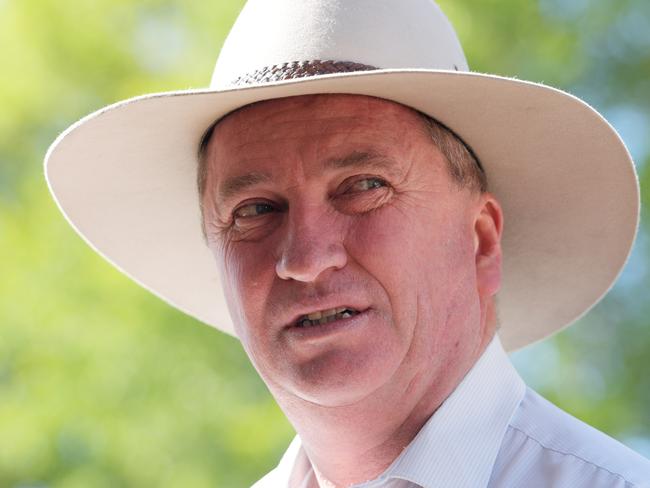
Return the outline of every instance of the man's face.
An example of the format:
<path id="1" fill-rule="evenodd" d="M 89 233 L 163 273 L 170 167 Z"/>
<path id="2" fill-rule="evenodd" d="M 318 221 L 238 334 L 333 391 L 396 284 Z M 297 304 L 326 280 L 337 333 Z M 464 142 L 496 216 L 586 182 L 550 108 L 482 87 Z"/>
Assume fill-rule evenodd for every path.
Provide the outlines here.
<path id="1" fill-rule="evenodd" d="M 207 239 L 218 262 L 236 331 L 259 373 L 279 400 L 300 399 L 327 406 L 348 405 L 373 395 L 405 395 L 410 388 L 463 374 L 475 359 L 490 333 L 485 325 L 486 301 L 498 289 L 500 217 L 497 204 L 490 198 L 459 187 L 450 176 L 445 159 L 432 142 L 417 113 L 396 103 L 360 96 L 322 95 L 290 98 L 260 103 L 236 112 L 218 124 L 208 147 L 208 172 L 204 202 Z M 319 315 L 338 313 L 330 323 L 317 322 Z"/>

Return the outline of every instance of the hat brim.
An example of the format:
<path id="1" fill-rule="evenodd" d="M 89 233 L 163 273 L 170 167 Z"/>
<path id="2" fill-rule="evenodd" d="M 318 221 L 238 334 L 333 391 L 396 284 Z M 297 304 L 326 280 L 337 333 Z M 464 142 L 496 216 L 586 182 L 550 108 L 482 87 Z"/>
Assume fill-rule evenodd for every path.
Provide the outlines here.
<path id="1" fill-rule="evenodd" d="M 50 191 L 71 225 L 95 250 L 132 279 L 174 307 L 229 334 L 234 334 L 216 265 L 202 237 L 196 184 L 197 150 L 204 131 L 215 120 L 244 105 L 267 99 L 322 93 L 346 93 L 378 97 L 404 104 L 434 117 L 455 131 L 471 146 L 486 170 L 491 191 L 500 201 L 504 210 L 503 263 L 503 284 L 498 296 L 500 335 L 506 350 L 513 350 L 543 338 L 577 320 L 609 290 L 626 262 L 637 231 L 639 208 L 638 182 L 631 157 L 615 130 L 591 107 L 572 95 L 544 85 L 496 76 L 473 73 L 423 70 L 380 70 L 370 72 L 328 75 L 225 90 L 190 90 L 147 95 L 111 105 L 80 120 L 57 138 L 46 155 L 45 170 Z"/>

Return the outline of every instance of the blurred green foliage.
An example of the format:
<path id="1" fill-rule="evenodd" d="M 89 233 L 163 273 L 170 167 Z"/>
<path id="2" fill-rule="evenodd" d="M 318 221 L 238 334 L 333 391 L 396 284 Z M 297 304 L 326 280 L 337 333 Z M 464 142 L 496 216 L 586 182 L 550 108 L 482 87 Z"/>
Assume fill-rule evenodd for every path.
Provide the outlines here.
<path id="1" fill-rule="evenodd" d="M 235 340 L 182 315 L 145 292 L 98 257 L 76 235 L 52 203 L 42 176 L 41 161 L 48 146 L 60 131 L 80 117 L 111 102 L 149 92 L 207 86 L 217 53 L 243 1 L 91 0 L 0 0 L 0 254 L 2 261 L 0 284 L 0 487 L 246 487 L 273 466 L 294 434 Z M 650 4 L 645 0 L 439 0 L 456 26 L 473 69 L 548 83 L 580 96 L 600 109 L 620 131 L 637 162 L 643 191 L 650 185 Z M 620 282 L 601 304 L 571 329 L 514 355 L 514 362 L 532 386 L 572 413 L 650 456 L 650 377 L 647 373 L 650 353 L 647 216 L 644 212 L 639 240 Z"/>

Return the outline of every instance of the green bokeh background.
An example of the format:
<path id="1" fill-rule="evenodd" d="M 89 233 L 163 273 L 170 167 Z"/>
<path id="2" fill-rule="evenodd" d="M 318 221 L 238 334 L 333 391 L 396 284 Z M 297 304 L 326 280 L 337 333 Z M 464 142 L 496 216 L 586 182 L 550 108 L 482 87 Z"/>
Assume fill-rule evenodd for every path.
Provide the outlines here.
<path id="1" fill-rule="evenodd" d="M 192 0 L 0 0 L 0 487 L 247 487 L 273 466 L 294 434 L 235 340 L 189 318 L 155 299 L 94 254 L 65 222 L 49 196 L 42 174 L 42 159 L 50 142 L 73 121 L 107 104 L 144 93 L 207 86 L 219 47 L 243 2 Z M 440 0 L 440 4 L 454 23 L 473 69 L 548 83 L 578 95 L 597 107 L 618 129 L 635 157 L 647 209 L 650 149 L 650 2 L 643 0 Z M 602 303 L 572 328 L 547 341 L 514 354 L 513 360 L 527 382 L 560 406 L 650 457 L 650 344 L 647 215 L 644 210 L 638 242 L 619 283 Z"/>

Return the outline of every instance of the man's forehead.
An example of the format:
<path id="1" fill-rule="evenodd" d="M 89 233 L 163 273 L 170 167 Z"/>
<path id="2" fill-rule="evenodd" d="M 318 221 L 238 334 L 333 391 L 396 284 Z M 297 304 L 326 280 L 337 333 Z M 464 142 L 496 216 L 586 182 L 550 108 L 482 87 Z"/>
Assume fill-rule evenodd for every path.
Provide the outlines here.
<path id="1" fill-rule="evenodd" d="M 304 118 L 304 123 L 323 121 L 333 118 L 341 118 L 345 115 L 357 117 L 375 125 L 401 119 L 416 121 L 419 113 L 413 109 L 389 100 L 364 95 L 342 94 L 316 94 L 282 98 L 262 101 L 247 105 L 227 115 L 216 124 L 214 133 L 225 133 L 226 139 L 243 135 L 252 130 L 252 124 L 258 127 L 265 125 L 275 126 L 278 122 L 290 119 L 297 115 Z"/>
<path id="2" fill-rule="evenodd" d="M 391 147 L 404 138 L 399 135 L 399 128 L 412 132 L 413 124 L 423 128 L 422 120 L 416 111 L 394 102 L 368 96 L 337 94 L 324 94 L 293 97 L 259 102 L 240 109 L 220 121 L 211 139 L 208 154 L 212 184 L 218 201 L 223 202 L 248 189 L 272 181 L 275 172 L 283 172 L 276 162 L 285 160 L 289 153 L 277 153 L 278 147 L 291 152 L 295 149 L 291 137 L 284 127 L 303 130 L 311 123 L 311 137 L 306 138 L 306 144 L 319 145 L 319 140 L 327 149 L 318 160 L 317 171 L 372 168 L 396 175 L 404 172 L 396 160 L 390 157 Z M 275 137 L 283 138 L 288 146 L 275 146 Z M 327 146 L 335 138 L 337 143 Z"/>
<path id="3" fill-rule="evenodd" d="M 217 173 L 252 166 L 269 159 L 282 158 L 286 151 L 294 152 L 301 145 L 328 149 L 322 158 L 348 158 L 352 152 L 374 155 L 379 152 L 390 152 L 391 148 L 412 139 L 414 132 L 420 132 L 421 136 L 426 134 L 425 125 L 419 112 L 395 102 L 368 96 L 340 94 L 320 94 L 284 98 L 259 102 L 246 106 L 230 114 L 218 122 L 212 134 L 205 154 L 208 166 Z"/>
<path id="4" fill-rule="evenodd" d="M 291 97 L 264 101 L 246 106 L 230 114 L 217 123 L 205 155 L 206 182 L 211 189 L 206 192 L 222 204 L 255 187 L 286 177 L 294 170 L 307 170 L 319 176 L 338 170 L 378 170 L 401 179 L 406 170 L 402 156 L 395 157 L 395 152 L 418 146 L 417 139 L 430 150 L 433 146 L 422 114 L 413 109 L 392 101 L 369 96 L 340 94 L 319 94 Z M 310 168 L 285 164 L 292 158 L 305 152 L 312 154 Z"/>

